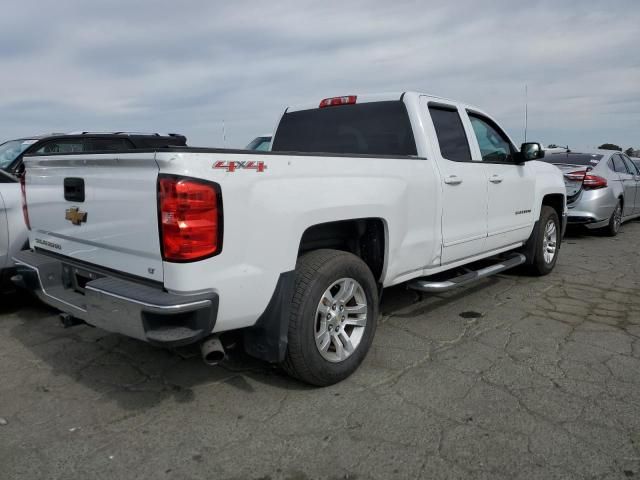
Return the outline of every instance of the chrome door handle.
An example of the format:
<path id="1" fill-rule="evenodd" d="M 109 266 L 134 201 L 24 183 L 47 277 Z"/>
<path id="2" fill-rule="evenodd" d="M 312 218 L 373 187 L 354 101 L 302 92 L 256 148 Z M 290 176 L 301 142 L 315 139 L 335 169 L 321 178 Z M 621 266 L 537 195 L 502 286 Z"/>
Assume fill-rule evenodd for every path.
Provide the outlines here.
<path id="1" fill-rule="evenodd" d="M 455 175 L 450 175 L 446 177 L 445 176 L 444 183 L 446 184 L 453 185 L 457 185 L 462 183 L 462 178 L 459 177 Z"/>
<path id="2" fill-rule="evenodd" d="M 503 177 L 499 175 L 492 175 L 489 179 L 490 182 L 496 184 L 500 183 L 503 181 Z"/>

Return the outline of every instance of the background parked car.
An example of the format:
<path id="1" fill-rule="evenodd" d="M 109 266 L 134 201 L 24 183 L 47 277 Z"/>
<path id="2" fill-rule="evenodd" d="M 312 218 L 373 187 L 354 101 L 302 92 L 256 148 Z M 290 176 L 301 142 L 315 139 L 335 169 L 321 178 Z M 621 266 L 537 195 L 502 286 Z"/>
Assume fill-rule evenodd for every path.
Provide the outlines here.
<path id="1" fill-rule="evenodd" d="M 19 178 L 23 172 L 23 156 L 32 153 L 43 153 L 108 152 L 158 148 L 170 146 L 186 146 L 186 137 L 178 134 L 165 135 L 117 132 L 108 133 L 75 132 L 67 134 L 54 134 L 30 137 L 8 141 L 0 145 L 0 285 L 6 285 L 8 279 L 12 274 L 14 265 L 12 259 L 13 255 L 27 246 L 27 230 L 23 214 Z"/>
<path id="2" fill-rule="evenodd" d="M 640 216 L 640 169 L 631 159 L 621 152 L 606 150 L 599 150 L 592 153 L 581 153 L 569 151 L 547 154 L 543 161 L 554 164 L 559 167 L 564 174 L 569 212 L 569 224 L 581 224 L 590 229 L 602 228 L 609 234 L 613 236 L 617 234 L 623 221 Z"/>
<path id="3" fill-rule="evenodd" d="M 270 151 L 272 136 L 270 135 L 263 135 L 256 138 L 249 143 L 244 149 L 250 150 L 265 151 Z"/>
<path id="4" fill-rule="evenodd" d="M 636 168 L 640 171 L 640 158 L 634 157 L 630 157 L 631 161 L 635 164 Z"/>
<path id="5" fill-rule="evenodd" d="M 9 283 L 8 280 L 11 273 L 9 267 L 13 266 L 12 255 L 23 248 L 27 245 L 27 229 L 25 228 L 22 210 L 21 195 L 19 181 L 16 177 L 0 170 L 0 291 Z"/>
<path id="6" fill-rule="evenodd" d="M 103 152 L 122 151 L 149 148 L 158 148 L 170 146 L 186 146 L 186 137 L 178 134 L 136 133 L 120 132 L 104 133 L 82 132 L 73 132 L 66 134 L 52 134 L 35 136 L 12 140 L 0 144 L 0 169 L 15 175 L 19 175 L 23 172 L 22 159 L 24 155 L 34 153 L 64 153 L 87 152 Z"/>

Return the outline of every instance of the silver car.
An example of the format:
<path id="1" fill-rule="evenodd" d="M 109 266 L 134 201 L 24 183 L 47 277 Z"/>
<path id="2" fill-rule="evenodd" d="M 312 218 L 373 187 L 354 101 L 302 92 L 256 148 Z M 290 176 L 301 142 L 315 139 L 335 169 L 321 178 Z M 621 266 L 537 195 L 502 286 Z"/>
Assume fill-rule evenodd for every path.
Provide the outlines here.
<path id="1" fill-rule="evenodd" d="M 581 224 L 590 229 L 602 229 L 612 236 L 617 234 L 623 222 L 640 216 L 640 167 L 623 153 L 616 151 L 598 150 L 591 153 L 578 153 L 569 151 L 549 154 L 544 157 L 543 161 L 556 165 L 563 172 L 567 192 L 568 224 Z"/>

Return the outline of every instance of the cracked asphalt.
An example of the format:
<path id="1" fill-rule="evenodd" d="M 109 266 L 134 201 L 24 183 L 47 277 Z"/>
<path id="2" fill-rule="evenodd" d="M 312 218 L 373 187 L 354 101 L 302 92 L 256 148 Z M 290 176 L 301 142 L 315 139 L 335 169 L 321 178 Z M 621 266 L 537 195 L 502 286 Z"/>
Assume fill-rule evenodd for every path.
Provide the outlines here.
<path id="1" fill-rule="evenodd" d="M 356 375 L 338 385 L 320 390 L 288 379 L 279 369 L 257 362 L 236 351 L 221 367 L 207 368 L 196 356 L 157 349 L 136 341 L 83 326 L 61 329 L 55 312 L 24 296 L 3 297 L 0 301 L 0 479 L 38 479 L 361 479 L 422 478 L 499 479 L 640 478 L 640 222 L 631 222 L 616 239 L 574 232 L 566 238 L 556 270 L 545 278 L 534 278 L 507 273 L 447 294 L 426 296 L 398 287 L 385 291 L 379 328 L 372 350 Z"/>

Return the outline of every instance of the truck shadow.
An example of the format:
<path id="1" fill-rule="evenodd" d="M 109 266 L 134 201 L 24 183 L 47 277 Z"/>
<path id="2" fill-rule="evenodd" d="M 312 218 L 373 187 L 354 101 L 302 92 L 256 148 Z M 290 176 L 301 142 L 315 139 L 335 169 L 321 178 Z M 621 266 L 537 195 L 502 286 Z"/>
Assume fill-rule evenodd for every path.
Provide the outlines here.
<path id="1" fill-rule="evenodd" d="M 60 325 L 56 311 L 44 305 L 30 295 L 22 295 L 0 305 L 0 315 L 11 315 L 15 324 L 9 331 L 10 336 L 22 344 L 35 359 L 28 359 L 39 368 L 50 369 L 46 376 L 37 375 L 39 383 L 31 386 L 36 395 L 52 395 L 57 385 L 70 381 L 79 384 L 90 393 L 89 398 L 101 401 L 113 401 L 126 410 L 148 409 L 168 399 L 181 403 L 190 403 L 196 399 L 196 388 L 232 388 L 243 394 L 253 394 L 256 384 L 264 384 L 272 388 L 296 391 L 310 391 L 316 389 L 290 378 L 278 367 L 255 359 L 244 353 L 241 347 L 228 350 L 228 358 L 218 366 L 210 367 L 202 362 L 198 347 L 175 350 L 166 350 L 126 337 L 83 325 L 65 329 Z M 492 284 L 496 280 L 488 279 L 474 286 L 449 293 L 445 296 L 426 297 L 403 286 L 393 287 L 385 290 L 380 311 L 385 315 L 396 312 L 398 318 L 408 309 L 415 315 L 422 315 Z"/>

